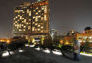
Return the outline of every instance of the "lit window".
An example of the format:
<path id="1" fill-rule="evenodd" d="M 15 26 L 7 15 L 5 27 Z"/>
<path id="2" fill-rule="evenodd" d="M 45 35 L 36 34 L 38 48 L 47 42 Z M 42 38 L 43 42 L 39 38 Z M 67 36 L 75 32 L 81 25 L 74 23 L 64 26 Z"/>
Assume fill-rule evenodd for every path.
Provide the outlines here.
<path id="1" fill-rule="evenodd" d="M 19 31 L 22 31 L 20 28 Z"/>
<path id="2" fill-rule="evenodd" d="M 21 12 L 23 12 L 23 10 L 18 10 Z"/>
<path id="3" fill-rule="evenodd" d="M 45 18 L 41 17 L 41 21 L 42 20 Z"/>
<path id="4" fill-rule="evenodd" d="M 41 32 L 43 32 L 42 30 Z"/>
<path id="5" fill-rule="evenodd" d="M 35 24 L 35 22 L 32 23 Z"/>
<path id="6" fill-rule="evenodd" d="M 28 20 L 31 21 L 31 19 Z"/>
<path id="7" fill-rule="evenodd" d="M 29 31 L 31 28 L 29 25 L 28 27 Z"/>
<path id="8" fill-rule="evenodd" d="M 29 9 L 27 9 L 27 13 L 29 13 Z"/>
<path id="9" fill-rule="evenodd" d="M 22 16 L 20 16 L 20 19 L 22 19 Z"/>
<path id="10" fill-rule="evenodd" d="M 40 31 L 40 29 L 37 30 Z"/>
<path id="11" fill-rule="evenodd" d="M 19 14 L 18 17 L 20 16 Z"/>
<path id="12" fill-rule="evenodd" d="M 24 20 L 23 16 L 22 19 Z"/>
<path id="13" fill-rule="evenodd" d="M 17 16 L 14 18 L 19 18 Z"/>
<path id="14" fill-rule="evenodd" d="M 18 26 L 17 29 L 19 28 Z"/>
<path id="15" fill-rule="evenodd" d="M 37 23 L 34 24 L 37 25 Z"/>
<path id="16" fill-rule="evenodd" d="M 17 21 L 14 22 L 17 23 Z"/>
<path id="17" fill-rule="evenodd" d="M 27 22 L 26 24 L 28 25 L 30 23 Z"/>
<path id="18" fill-rule="evenodd" d="M 29 13 L 29 16 L 31 16 L 31 10 Z"/>
<path id="19" fill-rule="evenodd" d="M 22 30 L 25 31 L 25 29 Z"/>
<path id="20" fill-rule="evenodd" d="M 34 10 L 33 10 L 34 12 L 36 11 Z"/>
<path id="21" fill-rule="evenodd" d="M 26 26 L 23 27 L 26 28 Z"/>
<path id="22" fill-rule="evenodd" d="M 26 23 L 26 19 L 24 19 L 24 23 Z"/>
<path id="23" fill-rule="evenodd" d="M 38 15 L 37 11 L 36 14 L 37 15 Z"/>
<path id="24" fill-rule="evenodd" d="M 15 23 L 12 24 L 15 25 Z"/>
<path id="25" fill-rule="evenodd" d="M 23 25 L 24 24 L 20 25 L 23 26 Z"/>
<path id="26" fill-rule="evenodd" d="M 44 20 L 47 20 L 47 16 L 45 14 L 44 16 Z"/>
<path id="27" fill-rule="evenodd" d="M 15 10 L 15 12 L 18 12 L 18 10 Z"/>
<path id="28" fill-rule="evenodd" d="M 47 7 L 45 7 L 44 12 L 47 13 Z"/>
<path id="29" fill-rule="evenodd" d="M 43 5 L 42 10 L 44 10 L 44 6 Z"/>
<path id="30" fill-rule="evenodd" d="M 21 24 L 19 24 L 19 28 L 21 28 Z"/>
<path id="31" fill-rule="evenodd" d="M 28 8 L 27 10 L 27 14 L 28 12 L 29 16 L 31 16 L 31 12 Z"/>
<path id="32" fill-rule="evenodd" d="M 14 20 L 16 19 L 15 17 Z"/>
<path id="33" fill-rule="evenodd" d="M 38 18 L 36 16 L 35 21 L 38 21 Z"/>
<path id="34" fill-rule="evenodd" d="M 19 21 L 19 20 L 20 19 L 16 20 Z"/>
<path id="35" fill-rule="evenodd" d="M 35 27 L 32 27 L 32 31 L 35 31 Z"/>
<path id="36" fill-rule="evenodd" d="M 40 25 L 37 26 L 40 27 Z"/>
<path id="37" fill-rule="evenodd" d="M 37 16 L 40 18 L 42 16 Z"/>
<path id="38" fill-rule="evenodd" d="M 24 11 L 21 13 L 26 13 Z"/>
<path id="39" fill-rule="evenodd" d="M 33 20 L 35 17 L 34 15 Z"/>
<path id="40" fill-rule="evenodd" d="M 38 8 L 39 7 L 35 8 L 38 9 Z"/>
<path id="41" fill-rule="evenodd" d="M 15 23 L 15 28 L 17 26 Z"/>
<path id="42" fill-rule="evenodd" d="M 21 25 L 17 24 L 17 28 L 18 27 Z"/>
<path id="43" fill-rule="evenodd" d="M 41 12 L 41 10 L 37 11 L 40 12 Z"/>
<path id="44" fill-rule="evenodd" d="M 43 26 L 41 26 L 41 29 L 43 29 Z"/>
<path id="45" fill-rule="evenodd" d="M 35 29 L 35 32 L 37 32 L 37 29 Z"/>

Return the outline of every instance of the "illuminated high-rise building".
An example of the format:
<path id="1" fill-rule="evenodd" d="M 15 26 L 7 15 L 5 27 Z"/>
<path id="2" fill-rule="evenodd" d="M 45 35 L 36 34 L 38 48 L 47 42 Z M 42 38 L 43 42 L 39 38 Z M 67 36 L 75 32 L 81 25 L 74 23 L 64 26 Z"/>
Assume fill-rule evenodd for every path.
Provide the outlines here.
<path id="1" fill-rule="evenodd" d="M 33 3 L 25 2 L 26 3 L 19 5 L 21 6 L 16 7 L 14 11 L 14 15 L 13 30 L 13 36 L 25 36 L 40 35 L 48 35 L 49 31 L 49 11 L 48 0 L 38 0 L 38 1 Z"/>
<path id="2" fill-rule="evenodd" d="M 31 19 L 33 19 L 32 24 L 32 34 L 47 34 L 49 31 L 49 18 L 48 5 L 48 1 L 46 0 L 44 1 L 39 1 L 33 4 L 33 15 L 32 13 L 33 18 Z"/>
<path id="3" fill-rule="evenodd" d="M 14 17 L 13 30 L 13 35 L 16 36 L 20 36 L 29 35 L 27 34 L 32 33 L 30 32 L 31 30 L 31 17 L 30 19 L 31 15 L 31 8 L 28 7 L 31 5 L 31 4 L 27 2 L 24 2 L 26 3 L 19 5 L 21 6 L 16 7 L 14 11 Z"/>

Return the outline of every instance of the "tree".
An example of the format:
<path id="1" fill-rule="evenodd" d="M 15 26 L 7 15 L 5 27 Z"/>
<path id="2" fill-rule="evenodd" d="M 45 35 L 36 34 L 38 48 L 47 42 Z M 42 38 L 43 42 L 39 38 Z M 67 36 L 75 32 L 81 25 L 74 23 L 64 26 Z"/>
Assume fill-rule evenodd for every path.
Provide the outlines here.
<path id="1" fill-rule="evenodd" d="M 91 27 L 85 27 L 84 31 L 85 29 L 85 31 L 90 30 L 91 30 Z"/>

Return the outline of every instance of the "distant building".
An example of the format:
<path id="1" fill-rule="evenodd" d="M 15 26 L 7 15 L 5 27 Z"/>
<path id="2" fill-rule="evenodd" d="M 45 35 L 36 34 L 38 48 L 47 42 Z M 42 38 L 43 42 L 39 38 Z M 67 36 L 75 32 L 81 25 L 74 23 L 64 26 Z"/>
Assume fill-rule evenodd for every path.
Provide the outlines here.
<path id="1" fill-rule="evenodd" d="M 13 30 L 13 36 L 25 36 L 26 37 L 33 36 L 37 37 L 38 35 L 38 37 L 42 35 L 48 35 L 49 31 L 49 9 L 48 0 L 38 0 L 38 1 L 33 3 L 25 2 L 26 3 L 19 5 L 21 6 L 16 7 L 14 11 L 14 15 Z"/>
<path id="2" fill-rule="evenodd" d="M 9 44 L 11 41 L 11 39 L 9 38 L 0 38 L 0 43 L 4 42 L 5 43 Z"/>
<path id="3" fill-rule="evenodd" d="M 88 30 L 86 30 L 85 33 L 92 33 L 92 29 Z"/>
<path id="4" fill-rule="evenodd" d="M 79 42 L 84 45 L 87 41 L 88 42 L 90 43 L 89 46 L 92 47 L 92 33 L 80 33 L 76 35 L 76 36 L 78 40 L 78 42 Z"/>
<path id="5" fill-rule="evenodd" d="M 79 33 L 73 30 L 70 31 L 67 33 L 67 36 L 71 36 L 77 34 L 75 33 Z"/>

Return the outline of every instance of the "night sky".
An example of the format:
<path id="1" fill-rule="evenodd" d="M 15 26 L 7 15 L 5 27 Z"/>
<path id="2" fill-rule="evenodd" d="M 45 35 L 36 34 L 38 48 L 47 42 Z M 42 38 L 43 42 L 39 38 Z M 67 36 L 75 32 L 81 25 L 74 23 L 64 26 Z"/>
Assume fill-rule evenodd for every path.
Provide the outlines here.
<path id="1" fill-rule="evenodd" d="M 49 4 L 50 2 L 50 28 L 52 28 L 56 29 L 60 32 L 62 33 L 67 32 L 73 29 L 79 32 L 82 32 L 83 30 L 86 26 L 91 26 L 92 28 L 92 0 L 50 0 Z M 30 1 L 30 2 L 33 0 L 0 0 L 0 37 L 9 37 L 7 36 L 11 35 L 12 30 L 13 16 L 13 12 L 15 7 L 22 3 L 26 1 Z"/>

